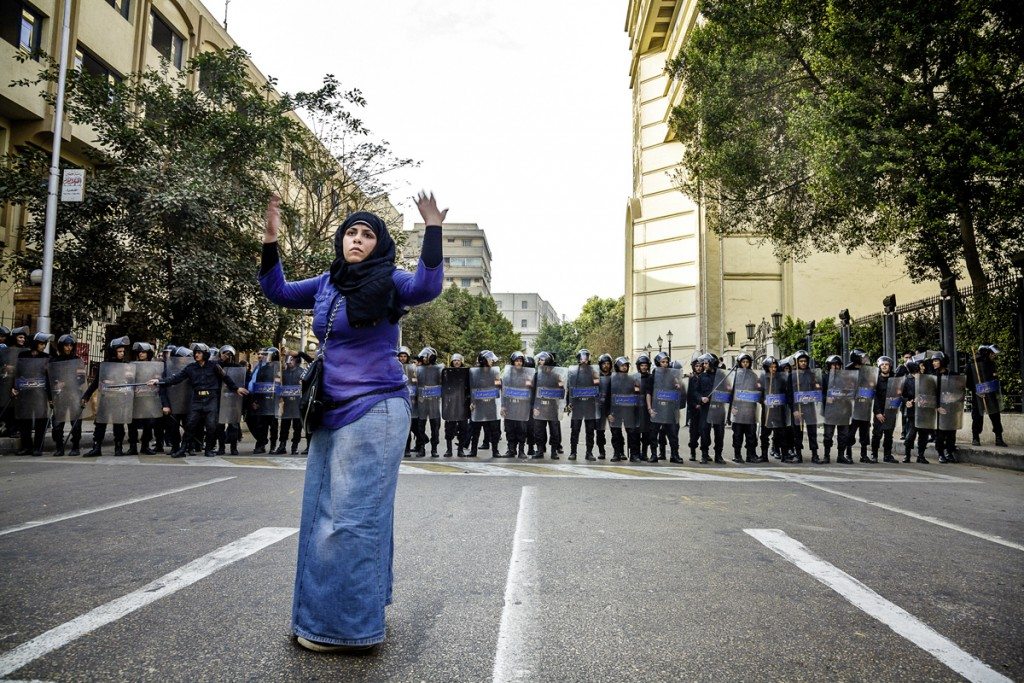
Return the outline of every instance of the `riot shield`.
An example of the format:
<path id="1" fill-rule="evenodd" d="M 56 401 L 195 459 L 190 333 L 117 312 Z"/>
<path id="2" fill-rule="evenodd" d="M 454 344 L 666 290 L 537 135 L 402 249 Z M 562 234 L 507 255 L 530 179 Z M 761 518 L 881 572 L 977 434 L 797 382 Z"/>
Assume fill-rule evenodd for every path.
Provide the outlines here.
<path id="1" fill-rule="evenodd" d="M 252 386 L 253 390 L 251 398 L 256 405 L 254 413 L 261 416 L 278 417 L 278 400 L 281 382 L 279 361 L 273 361 L 262 364 L 257 368 L 255 381 Z"/>
<path id="2" fill-rule="evenodd" d="M 732 398 L 734 371 L 716 370 L 714 387 L 709 397 L 709 406 L 707 420 L 708 424 L 725 424 Z"/>
<path id="3" fill-rule="evenodd" d="M 301 395 L 302 391 L 301 382 L 303 370 L 300 366 L 292 368 L 285 368 L 282 372 L 282 380 L 279 395 L 279 414 L 282 419 L 299 419 L 301 415 Z"/>
<path id="4" fill-rule="evenodd" d="M 525 422 L 529 420 L 532 407 L 533 389 L 533 383 L 536 370 L 532 368 L 510 366 L 506 367 L 502 376 L 502 409 L 506 420 L 519 421 Z"/>
<path id="5" fill-rule="evenodd" d="M 937 428 L 938 387 L 937 376 L 929 374 L 918 374 L 915 378 L 915 396 L 914 400 L 915 416 L 915 424 L 918 429 L 929 429 L 933 430 Z"/>
<path id="6" fill-rule="evenodd" d="M 781 373 L 772 374 L 764 371 L 760 376 L 763 398 L 763 407 L 761 419 L 761 424 L 767 428 L 779 428 L 791 426 L 791 418 L 788 394 L 788 381 L 785 375 Z"/>
<path id="7" fill-rule="evenodd" d="M 409 396 L 411 411 L 411 416 L 414 420 L 418 418 L 417 397 L 417 365 L 410 363 L 403 366 L 406 378 L 406 384 Z"/>
<path id="8" fill-rule="evenodd" d="M 222 384 L 219 408 L 218 423 L 227 425 L 240 423 L 242 414 L 243 398 L 235 392 L 230 391 L 226 384 Z M 246 367 L 224 367 L 225 374 L 233 380 L 238 387 L 245 387 Z"/>
<path id="9" fill-rule="evenodd" d="M 640 408 L 642 396 L 639 392 L 639 375 L 635 373 L 614 372 L 610 379 L 611 403 L 611 423 L 614 428 L 623 427 L 631 429 L 636 427 L 638 422 L 637 412 Z"/>
<path id="10" fill-rule="evenodd" d="M 733 394 L 731 408 L 731 422 L 735 424 L 758 424 L 758 415 L 761 393 L 759 378 L 753 370 L 739 367 L 735 372 L 733 383 Z"/>
<path id="11" fill-rule="evenodd" d="M 685 394 L 686 388 L 682 370 L 678 369 L 658 367 L 654 371 L 653 395 L 651 397 L 651 405 L 654 412 L 650 421 L 657 424 L 679 424 L 680 396 Z"/>
<path id="12" fill-rule="evenodd" d="M 821 378 L 821 369 L 807 369 L 802 371 L 796 368 L 791 374 L 791 380 L 793 392 L 793 400 L 794 422 L 805 425 L 816 425 L 822 422 L 822 414 L 823 400 Z"/>
<path id="13" fill-rule="evenodd" d="M 1001 412 L 1004 408 L 1004 398 L 999 379 L 994 376 L 992 370 L 993 364 L 986 362 L 980 362 L 975 358 L 970 361 L 969 368 L 973 382 L 973 392 L 972 403 L 977 405 L 982 414 L 991 415 Z"/>
<path id="14" fill-rule="evenodd" d="M 96 415 L 95 422 L 105 424 L 130 424 L 133 417 L 134 394 L 133 387 L 115 386 L 134 383 L 135 369 L 131 363 L 111 362 L 102 362 L 99 367 L 99 403 Z"/>
<path id="15" fill-rule="evenodd" d="M 578 365 L 567 368 L 567 396 L 571 409 L 570 420 L 596 419 L 599 415 L 599 406 L 600 386 L 599 369 L 592 365 Z"/>
<path id="16" fill-rule="evenodd" d="M 500 370 L 496 367 L 474 367 L 470 369 L 471 409 L 471 420 L 475 422 L 495 421 L 499 419 L 498 406 L 498 400 L 500 396 Z"/>
<path id="17" fill-rule="evenodd" d="M 48 357 L 25 357 L 18 360 L 16 368 L 15 388 L 18 392 L 15 408 L 15 415 L 17 419 L 27 420 L 44 419 L 48 416 L 49 408 L 49 401 L 47 385 L 47 373 Z"/>
<path id="18" fill-rule="evenodd" d="M 879 369 L 874 366 L 862 366 L 858 372 L 858 385 L 853 409 L 852 418 L 856 420 L 869 422 L 873 420 L 873 406 L 878 379 Z"/>
<path id="19" fill-rule="evenodd" d="M 133 419 L 154 419 L 162 416 L 162 405 L 159 394 L 159 386 L 134 386 Z M 135 383 L 143 383 L 153 379 L 160 379 L 164 372 L 164 363 L 159 361 L 136 361 L 132 363 L 135 370 Z"/>
<path id="20" fill-rule="evenodd" d="M 944 374 L 939 377 L 939 401 L 937 422 L 939 430 L 946 430 L 955 431 L 961 428 L 963 420 L 966 392 L 966 375 L 952 375 Z"/>
<path id="21" fill-rule="evenodd" d="M 2 367 L 0 367 L 0 409 L 6 408 L 11 403 L 12 397 L 11 391 L 14 387 L 17 370 L 18 355 L 26 349 L 19 347 L 10 347 L 0 351 L 0 363 L 2 363 Z"/>
<path id="22" fill-rule="evenodd" d="M 169 386 L 165 389 L 173 414 L 178 415 L 188 413 L 190 407 L 192 391 L 191 381 L 187 379 L 177 384 Z M 167 359 L 165 366 L 166 377 L 171 377 L 195 361 L 192 357 L 179 357 L 175 356 Z"/>
<path id="23" fill-rule="evenodd" d="M 417 367 L 417 402 L 418 418 L 423 419 L 437 419 L 441 417 L 441 403 L 442 399 L 441 376 L 443 365 L 429 365 Z"/>
<path id="24" fill-rule="evenodd" d="M 535 377 L 536 390 L 534 402 L 534 419 L 544 421 L 559 421 L 563 410 L 566 392 L 565 387 L 567 379 L 567 368 L 544 365 L 538 368 Z"/>
<path id="25" fill-rule="evenodd" d="M 882 427 L 884 431 L 894 431 L 897 422 L 903 402 L 902 392 L 904 383 L 908 376 L 890 376 L 887 382 L 884 412 L 885 421 Z"/>
<path id="26" fill-rule="evenodd" d="M 852 420 L 853 406 L 859 381 L 859 372 L 855 370 L 830 370 L 828 376 L 828 387 L 823 408 L 823 415 L 824 423 L 828 425 L 845 426 L 850 425 Z"/>
<path id="27" fill-rule="evenodd" d="M 51 398 L 53 405 L 53 423 L 69 423 L 80 419 L 82 412 L 81 400 L 87 386 L 87 365 L 83 360 L 76 358 L 71 360 L 51 361 L 48 368 Z"/>
<path id="28" fill-rule="evenodd" d="M 598 404 L 599 417 L 601 421 L 598 426 L 598 430 L 604 430 L 606 423 L 607 415 L 607 411 L 606 407 L 608 403 L 611 392 L 611 380 L 612 376 L 601 374 L 599 378 L 599 395 Z"/>
<path id="29" fill-rule="evenodd" d="M 441 415 L 444 421 L 460 421 L 469 419 L 469 405 L 467 401 L 469 377 L 469 368 L 444 368 L 441 374 L 442 390 Z"/>

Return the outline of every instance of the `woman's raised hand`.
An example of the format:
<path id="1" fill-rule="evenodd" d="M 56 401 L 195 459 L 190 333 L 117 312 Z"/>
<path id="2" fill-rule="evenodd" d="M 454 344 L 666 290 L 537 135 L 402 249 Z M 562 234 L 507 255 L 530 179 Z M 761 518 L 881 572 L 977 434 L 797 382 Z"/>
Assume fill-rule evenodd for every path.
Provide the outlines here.
<path id="1" fill-rule="evenodd" d="M 266 211 L 264 236 L 262 242 L 267 243 L 277 242 L 280 229 L 280 210 L 281 198 L 275 193 L 269 199 Z"/>
<path id="2" fill-rule="evenodd" d="M 433 193 L 428 194 L 424 191 L 420 191 L 417 196 L 415 201 L 425 225 L 434 225 L 441 226 L 446 216 L 448 209 L 438 210 L 437 203 Z"/>

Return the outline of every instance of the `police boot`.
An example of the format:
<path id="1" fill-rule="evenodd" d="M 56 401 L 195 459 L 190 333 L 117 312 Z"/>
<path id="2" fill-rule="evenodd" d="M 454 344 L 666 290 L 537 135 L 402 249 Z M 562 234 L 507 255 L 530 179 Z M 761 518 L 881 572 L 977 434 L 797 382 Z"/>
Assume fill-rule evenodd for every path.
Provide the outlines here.
<path id="1" fill-rule="evenodd" d="M 125 454 L 123 450 L 123 444 L 120 442 L 116 442 L 114 445 L 114 456 L 124 456 Z"/>
<path id="2" fill-rule="evenodd" d="M 971 445 L 974 446 L 979 446 L 981 445 L 980 438 L 976 435 L 975 434 L 972 438 Z"/>
<path id="3" fill-rule="evenodd" d="M 684 464 L 685 461 L 680 457 L 678 453 L 673 453 L 670 458 L 670 462 L 676 464 Z"/>
<path id="4" fill-rule="evenodd" d="M 1001 434 L 996 436 L 994 445 L 1000 447 L 1008 447 L 1008 445 L 1003 439 Z"/>
<path id="5" fill-rule="evenodd" d="M 734 454 L 733 461 L 737 463 L 743 463 L 743 458 L 741 452 L 739 448 L 734 450 Z"/>
<path id="6" fill-rule="evenodd" d="M 68 454 L 69 457 L 77 457 L 81 454 L 79 449 L 77 446 L 73 446 L 71 450 Z"/>
<path id="7" fill-rule="evenodd" d="M 700 463 L 703 464 L 707 464 L 711 462 L 710 458 L 709 458 L 707 453 L 702 451 Z"/>
<path id="8" fill-rule="evenodd" d="M 822 460 L 822 464 L 828 464 L 831 462 L 830 457 L 830 448 L 825 448 L 824 453 Z"/>
<path id="9" fill-rule="evenodd" d="M 887 450 L 884 453 L 883 462 L 888 463 L 896 463 L 897 461 L 892 455 L 891 451 Z"/>
<path id="10" fill-rule="evenodd" d="M 554 460 L 558 460 L 559 458 L 558 453 L 558 449 L 552 445 L 551 450 L 551 459 Z M 574 456 L 573 458 L 570 459 L 574 459 Z"/>
<path id="11" fill-rule="evenodd" d="M 927 460 L 922 452 L 917 456 L 916 461 L 919 464 L 930 464 L 928 460 Z"/>
<path id="12" fill-rule="evenodd" d="M 53 455 L 55 457 L 61 457 L 65 455 L 64 445 L 62 441 L 55 442 L 55 449 Z"/>
<path id="13" fill-rule="evenodd" d="M 720 452 L 716 452 L 715 455 L 714 462 L 717 464 L 725 464 L 725 461 Z"/>
<path id="14" fill-rule="evenodd" d="M 533 444 L 532 443 L 528 445 L 527 456 L 531 456 L 535 455 L 535 448 Z"/>
<path id="15" fill-rule="evenodd" d="M 613 452 L 613 454 L 611 458 L 610 457 L 610 462 L 619 462 L 623 459 L 618 452 Z"/>
<path id="16" fill-rule="evenodd" d="M 283 441 L 278 444 L 276 448 L 273 448 L 270 452 L 270 454 L 275 455 L 280 455 L 285 454 L 286 450 L 285 444 Z"/>
<path id="17" fill-rule="evenodd" d="M 445 457 L 452 457 L 453 454 L 452 449 L 452 439 L 446 439 L 446 450 L 444 454 Z"/>
<path id="18" fill-rule="evenodd" d="M 595 461 L 596 459 L 594 455 L 593 456 L 592 451 L 588 451 L 585 457 L 587 461 Z"/>
<path id="19" fill-rule="evenodd" d="M 761 449 L 761 454 L 759 458 L 758 458 L 756 462 L 765 463 L 769 462 L 768 453 L 766 449 Z"/>
<path id="20" fill-rule="evenodd" d="M 789 462 L 803 464 L 802 450 L 797 450 L 792 453 Z"/>
<path id="21" fill-rule="evenodd" d="M 938 454 L 938 462 L 944 464 L 949 462 L 948 458 L 946 456 L 944 451 L 939 449 Z"/>
<path id="22" fill-rule="evenodd" d="M 237 442 L 231 442 L 229 451 L 230 455 L 237 455 L 239 454 L 237 446 Z"/>
<path id="23" fill-rule="evenodd" d="M 293 441 L 291 446 L 290 453 L 292 455 L 298 455 L 298 451 L 299 441 Z"/>
<path id="24" fill-rule="evenodd" d="M 139 453 L 136 441 L 130 441 L 129 447 L 127 455 L 138 455 Z"/>
<path id="25" fill-rule="evenodd" d="M 518 459 L 525 459 L 527 456 L 525 451 L 525 447 L 523 443 L 519 443 L 518 448 Z"/>
<path id="26" fill-rule="evenodd" d="M 217 456 L 215 451 L 211 445 L 205 449 L 204 454 L 205 457 L 213 457 Z"/>
<path id="27" fill-rule="evenodd" d="M 823 462 L 819 457 L 817 451 L 812 451 L 812 455 L 811 462 L 813 464 L 822 464 Z"/>
<path id="28" fill-rule="evenodd" d="M 173 451 L 170 455 L 171 458 L 184 458 L 186 455 L 186 446 L 182 443 L 177 449 Z"/>
<path id="29" fill-rule="evenodd" d="M 598 451 L 598 459 L 604 460 L 606 457 L 605 447 L 601 445 L 597 445 Z"/>
<path id="30" fill-rule="evenodd" d="M 575 450 L 571 450 L 569 457 L 568 455 L 568 460 L 576 460 L 577 458 L 577 454 Z"/>
<path id="31" fill-rule="evenodd" d="M 82 456 L 85 457 L 100 457 L 102 454 L 101 450 L 101 446 L 98 442 L 94 442 L 93 447 Z"/>
<path id="32" fill-rule="evenodd" d="M 910 463 L 911 461 L 911 452 L 910 448 L 906 448 L 905 451 L 905 456 L 903 460 L 901 461 L 904 463 Z"/>
<path id="33" fill-rule="evenodd" d="M 463 447 L 461 445 L 457 447 L 457 457 L 466 457 Z"/>
<path id="34" fill-rule="evenodd" d="M 696 449 L 691 447 L 690 452 L 690 460 L 692 461 L 696 461 Z"/>

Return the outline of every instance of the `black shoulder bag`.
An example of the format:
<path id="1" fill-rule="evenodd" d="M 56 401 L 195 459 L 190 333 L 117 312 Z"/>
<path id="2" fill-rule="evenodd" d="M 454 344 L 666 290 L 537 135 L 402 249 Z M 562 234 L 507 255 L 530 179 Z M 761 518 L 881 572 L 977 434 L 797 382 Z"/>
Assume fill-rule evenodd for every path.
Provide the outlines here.
<path id="1" fill-rule="evenodd" d="M 301 380 L 302 391 L 300 407 L 304 431 L 308 437 L 321 423 L 325 413 L 333 402 L 326 395 L 324 388 L 324 351 L 331 333 L 338 309 L 343 298 L 339 293 L 329 316 L 323 343 L 321 344 L 316 357 L 303 373 Z"/>

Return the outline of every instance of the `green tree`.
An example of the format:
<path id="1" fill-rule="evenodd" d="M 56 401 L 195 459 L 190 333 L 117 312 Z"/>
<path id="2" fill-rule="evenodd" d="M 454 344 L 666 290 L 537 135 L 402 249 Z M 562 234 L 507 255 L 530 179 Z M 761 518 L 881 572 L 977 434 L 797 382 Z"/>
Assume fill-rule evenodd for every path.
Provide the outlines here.
<path id="1" fill-rule="evenodd" d="M 1024 26 L 1016 4 L 1003 2 L 898 3 L 815 0 L 804 2 L 703 0 L 702 18 L 669 68 L 683 83 L 683 100 L 673 113 L 672 126 L 685 149 L 680 188 L 705 202 L 709 227 L 721 234 L 755 234 L 770 242 L 780 258 L 799 260 L 813 251 L 849 251 L 862 247 L 905 253 L 911 274 L 918 279 L 956 275 L 962 262 L 975 288 L 985 284 L 989 274 L 1006 265 L 1007 248 L 1020 250 L 1024 196 L 1024 90 L 1019 86 L 1024 57 Z"/>
<path id="2" fill-rule="evenodd" d="M 492 299 L 481 295 L 471 295 L 453 284 L 432 302 L 415 308 L 402 319 L 402 342 L 416 353 L 422 348 L 429 345 L 436 349 L 444 360 L 450 358 L 450 353 L 462 353 L 468 364 L 474 364 L 477 352 L 487 349 L 492 351 L 503 360 L 514 351 L 523 347 L 520 335 L 514 331 L 512 324 L 500 312 Z"/>
<path id="3" fill-rule="evenodd" d="M 577 351 L 581 348 L 581 336 L 573 321 L 553 322 L 544 321 L 540 328 L 534 346 L 536 352 L 548 351 L 554 354 L 558 364 L 564 366 L 573 362 Z"/>
<path id="4" fill-rule="evenodd" d="M 608 353 L 614 358 L 624 354 L 624 296 L 614 299 L 593 296 L 587 300 L 575 322 L 575 327 L 580 338 L 582 346 L 587 348 L 594 354 Z"/>

